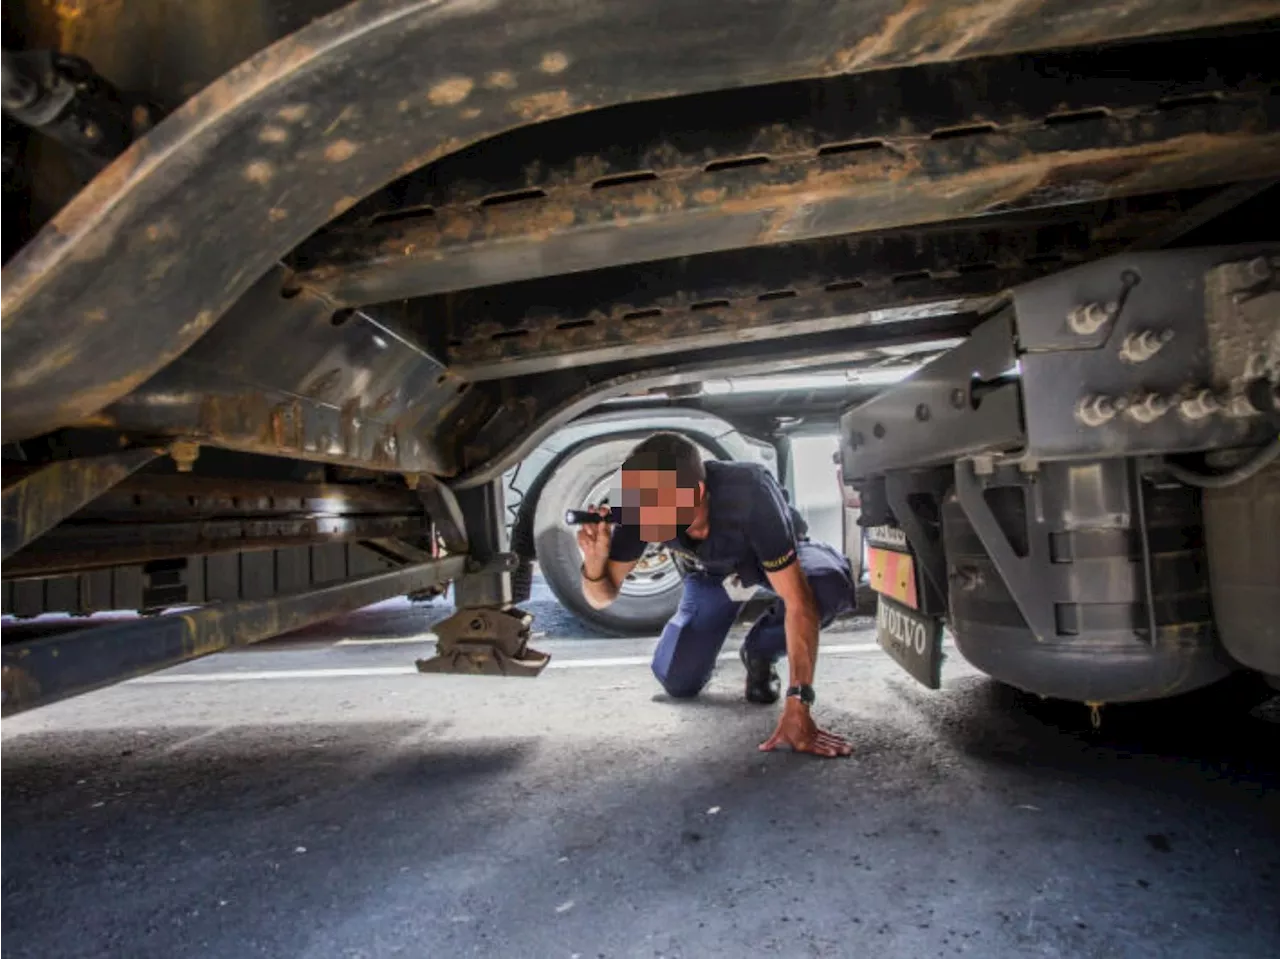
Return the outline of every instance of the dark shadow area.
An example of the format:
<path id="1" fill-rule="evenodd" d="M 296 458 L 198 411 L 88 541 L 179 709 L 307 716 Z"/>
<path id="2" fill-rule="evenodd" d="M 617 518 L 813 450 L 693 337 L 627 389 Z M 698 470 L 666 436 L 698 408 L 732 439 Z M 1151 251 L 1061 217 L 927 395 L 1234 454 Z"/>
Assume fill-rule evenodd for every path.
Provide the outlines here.
<path id="1" fill-rule="evenodd" d="M 658 687 L 658 691 L 652 697 L 650 701 L 693 712 L 705 711 L 716 712 L 726 711 L 757 716 L 773 715 L 767 707 L 747 702 L 741 692 L 729 693 L 703 691 L 695 697 L 687 698 L 672 697 Z M 721 669 L 727 667 L 732 668 L 737 664 L 726 663 L 721 665 Z M 740 681 L 742 676 L 738 675 L 735 681 Z M 738 674 L 742 673 L 739 666 Z"/>
<path id="2" fill-rule="evenodd" d="M 942 742 L 986 763 L 1006 764 L 1044 773 L 1054 772 L 1115 787 L 1126 786 L 1204 799 L 1234 793 L 1272 802 L 1280 829 L 1280 726 L 1264 718 L 1258 707 L 1277 695 L 1255 676 L 1239 675 L 1199 691 L 1159 701 L 1102 706 L 1095 729 L 1090 709 L 1083 704 L 1045 699 L 981 676 L 960 682 L 943 698 L 912 690 L 904 694 L 915 704 Z"/>

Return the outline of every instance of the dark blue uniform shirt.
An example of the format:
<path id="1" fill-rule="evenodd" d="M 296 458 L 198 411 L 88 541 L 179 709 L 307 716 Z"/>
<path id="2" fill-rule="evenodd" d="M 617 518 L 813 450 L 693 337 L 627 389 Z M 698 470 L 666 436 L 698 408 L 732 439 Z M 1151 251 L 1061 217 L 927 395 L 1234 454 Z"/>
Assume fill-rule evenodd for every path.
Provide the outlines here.
<path id="1" fill-rule="evenodd" d="M 760 464 L 707 461 L 706 491 L 709 515 L 709 534 L 705 540 L 693 540 L 683 533 L 665 544 L 683 574 L 697 573 L 722 578 L 736 572 L 744 587 L 767 584 L 767 573 L 779 571 L 797 561 L 797 543 L 806 537 L 807 527 L 768 470 Z M 642 557 L 646 544 L 640 540 L 638 526 L 621 525 L 613 529 L 609 559 L 632 563 Z"/>

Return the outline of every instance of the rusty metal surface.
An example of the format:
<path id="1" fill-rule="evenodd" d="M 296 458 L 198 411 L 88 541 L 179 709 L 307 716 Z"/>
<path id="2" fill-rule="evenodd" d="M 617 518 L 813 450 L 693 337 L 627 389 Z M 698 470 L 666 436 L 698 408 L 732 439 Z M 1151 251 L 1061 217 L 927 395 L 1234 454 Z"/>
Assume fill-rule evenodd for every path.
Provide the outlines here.
<path id="1" fill-rule="evenodd" d="M 91 501 L 155 459 L 161 451 L 153 449 L 132 449 L 109 455 L 52 462 L 4 485 L 2 495 L 3 555 L 6 575 L 14 555 Z"/>
<path id="2" fill-rule="evenodd" d="M 894 0 L 829 3 L 785 1 L 713 7 L 661 0 L 639 6 L 617 0 L 586 7 L 568 0 L 493 3 L 363 0 L 311 24 L 258 54 L 197 94 L 99 176 L 5 267 L 3 287 L 3 434 L 6 441 L 26 437 L 91 416 L 147 379 L 198 340 L 246 289 L 304 237 L 398 175 L 507 127 L 625 101 L 996 52 L 1142 35 L 1256 19 L 1277 13 L 1275 2 L 1202 3 L 1137 0 L 1122 4 L 978 0 L 957 4 Z"/>
<path id="3" fill-rule="evenodd" d="M 962 221 L 919 230 L 853 236 L 645 264 L 639 268 L 485 288 L 409 304 L 402 312 L 372 311 L 412 338 L 427 341 L 444 318 L 449 326 L 446 354 L 451 368 L 475 382 L 633 357 L 639 348 L 650 356 L 731 342 L 784 337 L 899 319 L 901 307 L 991 295 L 1049 272 L 1125 249 L 1135 239 L 1183 215 L 1183 206 L 1172 197 L 1155 204 L 1116 202 L 985 218 L 981 223 Z"/>
<path id="4" fill-rule="evenodd" d="M 449 216 L 481 206 L 505 205 L 541 192 L 553 198 L 566 190 L 608 192 L 630 183 L 655 183 L 692 174 L 731 170 L 736 164 L 778 160 L 825 151 L 837 153 L 880 147 L 884 137 L 949 138 L 977 126 L 1019 130 L 1043 121 L 1052 126 L 1087 123 L 1101 115 L 1145 113 L 1203 102 L 1228 92 L 1265 92 L 1277 71 L 1273 57 L 1280 21 L 1268 21 L 1237 31 L 1022 54 L 795 81 L 752 88 L 749 96 L 735 89 L 628 104 L 513 129 L 434 162 L 391 183 L 336 219 L 325 231 L 350 231 L 381 223 Z M 310 242 L 290 257 L 307 267 Z"/>
<path id="5" fill-rule="evenodd" d="M 448 474 L 454 469 L 449 451 L 436 436 L 438 424 L 469 386 L 430 355 L 359 313 L 340 313 L 315 295 L 286 288 L 284 271 L 276 270 L 263 277 L 206 338 L 139 388 L 89 421 L 93 424 L 154 434 L 178 435 L 230 449 L 410 473 Z"/>
<path id="6" fill-rule="evenodd" d="M 341 304 L 366 304 L 473 286 L 480 282 L 508 282 L 558 272 L 578 272 L 623 264 L 866 230 L 883 230 L 1013 209 L 1222 183 L 1271 175 L 1280 165 L 1280 104 L 1274 100 L 1266 107 L 1241 108 L 1225 128 L 1207 134 L 1206 116 L 1187 117 L 1184 132 L 1143 139 L 1139 129 L 1159 126 L 1114 120 L 1103 123 L 1112 136 L 1072 149 L 1058 129 L 1036 150 L 1011 134 L 976 134 L 980 147 L 951 140 L 812 160 L 714 174 L 714 187 L 699 173 L 685 182 L 627 186 L 609 192 L 532 201 L 538 207 L 524 212 L 504 205 L 414 228 L 394 227 L 362 240 L 360 249 L 333 252 L 341 263 L 316 267 L 298 278 L 302 284 Z"/>
<path id="7" fill-rule="evenodd" d="M 465 565 L 464 557 L 452 557 L 259 601 L 244 601 L 210 605 L 200 609 L 3 646 L 0 685 L 3 691 L 3 712 L 6 716 L 237 645 L 246 645 L 395 596 L 443 583 L 460 575 Z"/>
<path id="8" fill-rule="evenodd" d="M 432 215 L 377 224 L 352 233 L 333 231 L 299 251 L 306 268 L 298 282 L 342 304 L 366 304 L 477 286 L 758 245 L 910 226 L 995 212 L 1210 185 L 1273 175 L 1280 166 L 1280 95 L 1261 93 L 1177 107 L 1110 107 L 1108 113 L 1071 122 L 1046 123 L 1044 117 L 1021 118 L 999 127 L 985 122 L 949 132 L 870 128 L 860 133 L 862 148 L 842 150 L 841 144 L 799 143 L 780 155 L 756 154 L 747 165 L 724 168 L 676 168 L 656 178 L 600 189 L 595 181 L 579 182 L 496 205 L 472 204 L 435 210 Z"/>
<path id="9" fill-rule="evenodd" d="M 729 342 L 771 344 L 778 350 L 790 350 L 793 339 L 814 334 L 892 326 L 910 318 L 947 314 L 1017 284 L 1051 272 L 1052 266 L 1023 266 L 952 276 L 928 277 L 843 291 L 820 289 L 771 299 L 750 298 L 742 303 L 720 301 L 715 305 L 654 319 L 596 324 L 567 333 L 548 323 L 525 349 L 501 349 L 507 340 L 500 341 L 457 367 L 460 374 L 480 383 L 580 366 L 617 363 L 642 353 L 658 363 L 669 354 L 720 346 Z"/>

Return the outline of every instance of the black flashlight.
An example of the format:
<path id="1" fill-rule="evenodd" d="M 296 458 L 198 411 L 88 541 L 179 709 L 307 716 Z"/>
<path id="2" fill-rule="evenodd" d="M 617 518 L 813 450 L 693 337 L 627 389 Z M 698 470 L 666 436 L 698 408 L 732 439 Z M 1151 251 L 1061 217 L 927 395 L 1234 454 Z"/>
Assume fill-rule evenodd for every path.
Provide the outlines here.
<path id="1" fill-rule="evenodd" d="M 568 526 L 600 523 L 610 523 L 616 525 L 621 524 L 621 508 L 612 506 L 609 516 L 604 516 L 596 512 L 585 510 L 567 510 L 565 514 L 565 521 Z"/>

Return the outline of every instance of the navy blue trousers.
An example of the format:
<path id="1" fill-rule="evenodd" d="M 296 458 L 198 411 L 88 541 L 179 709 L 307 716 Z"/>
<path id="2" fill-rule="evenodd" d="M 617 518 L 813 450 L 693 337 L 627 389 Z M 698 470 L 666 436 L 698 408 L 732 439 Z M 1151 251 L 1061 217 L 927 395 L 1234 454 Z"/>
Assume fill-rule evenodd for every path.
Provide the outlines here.
<path id="1" fill-rule="evenodd" d="M 731 599 L 725 590 L 722 577 L 692 574 L 684 578 L 682 599 L 679 608 L 665 626 L 652 661 L 653 673 L 670 696 L 681 698 L 695 697 L 709 680 L 721 649 L 742 605 Z M 838 615 L 855 607 L 855 592 L 849 561 L 833 548 L 822 543 L 802 542 L 798 547 L 798 560 L 816 599 L 822 627 L 827 626 Z M 742 646 L 748 657 L 776 660 L 786 653 L 784 603 L 779 598 L 752 626 Z"/>

